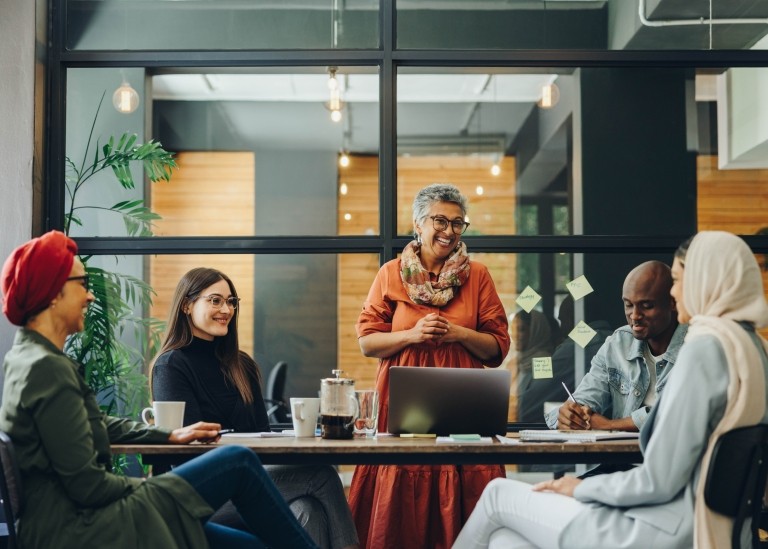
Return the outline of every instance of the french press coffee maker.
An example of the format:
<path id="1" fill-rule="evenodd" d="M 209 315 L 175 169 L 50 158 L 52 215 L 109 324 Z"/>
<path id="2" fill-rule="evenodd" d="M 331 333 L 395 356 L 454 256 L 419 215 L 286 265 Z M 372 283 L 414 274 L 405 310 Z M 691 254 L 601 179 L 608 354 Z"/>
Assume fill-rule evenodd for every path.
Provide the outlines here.
<path id="1" fill-rule="evenodd" d="M 341 377 L 342 371 L 337 369 L 332 371 L 336 378 L 325 378 L 321 380 L 320 407 L 321 437 L 325 439 L 353 439 L 354 423 L 359 414 L 358 405 L 355 396 L 355 387 L 353 379 Z"/>

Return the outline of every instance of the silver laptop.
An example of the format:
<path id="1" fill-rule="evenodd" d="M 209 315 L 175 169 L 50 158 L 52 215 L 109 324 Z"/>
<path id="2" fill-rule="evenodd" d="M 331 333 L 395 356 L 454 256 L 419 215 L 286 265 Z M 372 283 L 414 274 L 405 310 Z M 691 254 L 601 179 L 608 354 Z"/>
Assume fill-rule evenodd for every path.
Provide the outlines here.
<path id="1" fill-rule="evenodd" d="M 456 434 L 478 434 L 485 436 L 506 433 L 511 373 L 503 369 L 489 369 L 434 367 L 404 367 L 396 366 L 389 369 L 389 402 L 388 431 L 393 434 L 435 434 L 441 436 Z"/>

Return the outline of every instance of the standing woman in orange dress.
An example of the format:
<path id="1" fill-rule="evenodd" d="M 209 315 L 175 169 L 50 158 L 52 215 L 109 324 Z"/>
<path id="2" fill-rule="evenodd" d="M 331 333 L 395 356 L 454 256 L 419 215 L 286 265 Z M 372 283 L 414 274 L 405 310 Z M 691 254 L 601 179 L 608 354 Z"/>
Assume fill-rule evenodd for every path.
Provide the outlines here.
<path id="1" fill-rule="evenodd" d="M 380 394 L 379 431 L 385 432 L 387 427 L 389 396 L 389 367 L 394 366 L 471 368 L 498 367 L 510 348 L 507 317 L 491 277 L 485 266 L 469 259 L 466 246 L 460 237 L 466 229 L 467 200 L 454 185 L 432 184 L 419 191 L 413 202 L 413 222 L 416 239 L 406 246 L 400 259 L 391 260 L 380 269 L 371 287 L 356 326 L 362 352 L 365 356 L 379 358 L 376 387 Z M 493 479 L 506 476 L 501 465 L 462 466 L 446 465 L 420 466 L 357 466 L 350 490 L 350 504 L 361 542 L 368 548 L 446 548 L 451 546 L 487 484 Z"/>

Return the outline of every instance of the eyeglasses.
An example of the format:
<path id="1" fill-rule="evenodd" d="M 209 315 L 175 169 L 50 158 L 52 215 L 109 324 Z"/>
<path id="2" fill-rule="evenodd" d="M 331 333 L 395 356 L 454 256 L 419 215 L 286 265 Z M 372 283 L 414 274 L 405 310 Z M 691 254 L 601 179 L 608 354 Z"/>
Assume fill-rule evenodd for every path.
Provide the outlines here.
<path id="1" fill-rule="evenodd" d="M 237 309 L 240 299 L 241 298 L 235 297 L 230 297 L 225 299 L 224 297 L 216 294 L 204 296 L 198 296 L 198 298 L 204 299 L 208 301 L 211 306 L 217 309 L 221 309 L 225 304 L 231 309 Z"/>
<path id="2" fill-rule="evenodd" d="M 450 220 L 441 216 L 428 216 L 433 222 L 433 227 L 435 230 L 442 231 L 447 230 L 449 223 L 454 234 L 459 235 L 464 233 L 470 224 L 470 223 L 458 219 Z"/>
<path id="3" fill-rule="evenodd" d="M 76 280 L 82 281 L 82 285 L 88 292 L 89 288 L 89 275 L 86 274 L 86 275 L 70 277 L 65 280 L 68 281 L 78 281 Z"/>

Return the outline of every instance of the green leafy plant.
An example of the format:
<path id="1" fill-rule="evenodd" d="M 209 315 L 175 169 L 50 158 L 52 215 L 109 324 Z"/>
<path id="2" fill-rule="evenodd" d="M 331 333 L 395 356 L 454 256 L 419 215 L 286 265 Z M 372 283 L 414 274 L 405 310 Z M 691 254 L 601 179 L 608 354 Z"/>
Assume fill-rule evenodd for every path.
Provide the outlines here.
<path id="1" fill-rule="evenodd" d="M 155 292 L 146 282 L 133 276 L 103 269 L 89 264 L 91 256 L 81 256 L 95 299 L 86 312 L 85 330 L 68 338 L 65 351 L 85 367 L 85 379 L 97 395 L 103 409 L 109 414 L 135 418 L 148 401 L 148 383 L 143 371 L 144 361 L 158 351 L 164 323 L 156 319 L 137 316 L 133 311 L 150 306 Z M 92 151 L 91 144 L 96 123 L 104 96 L 102 95 L 89 134 L 82 161 L 78 165 L 67 156 L 66 167 L 67 210 L 65 216 L 64 233 L 69 234 L 73 224 L 83 227 L 82 211 L 90 209 L 103 210 L 120 216 L 130 236 L 153 236 L 152 224 L 161 217 L 145 206 L 143 200 L 127 200 L 118 202 L 111 207 L 83 204 L 80 199 L 82 190 L 86 184 L 107 184 L 104 179 L 93 179 L 94 175 L 110 169 L 123 189 L 135 189 L 135 184 L 130 168 L 132 163 L 141 163 L 150 181 L 169 181 L 176 164 L 172 154 L 164 150 L 159 142 L 152 141 L 137 145 L 137 135 L 125 133 L 117 141 L 111 136 L 102 147 L 97 141 Z M 125 343 L 132 337 L 134 344 Z"/>

